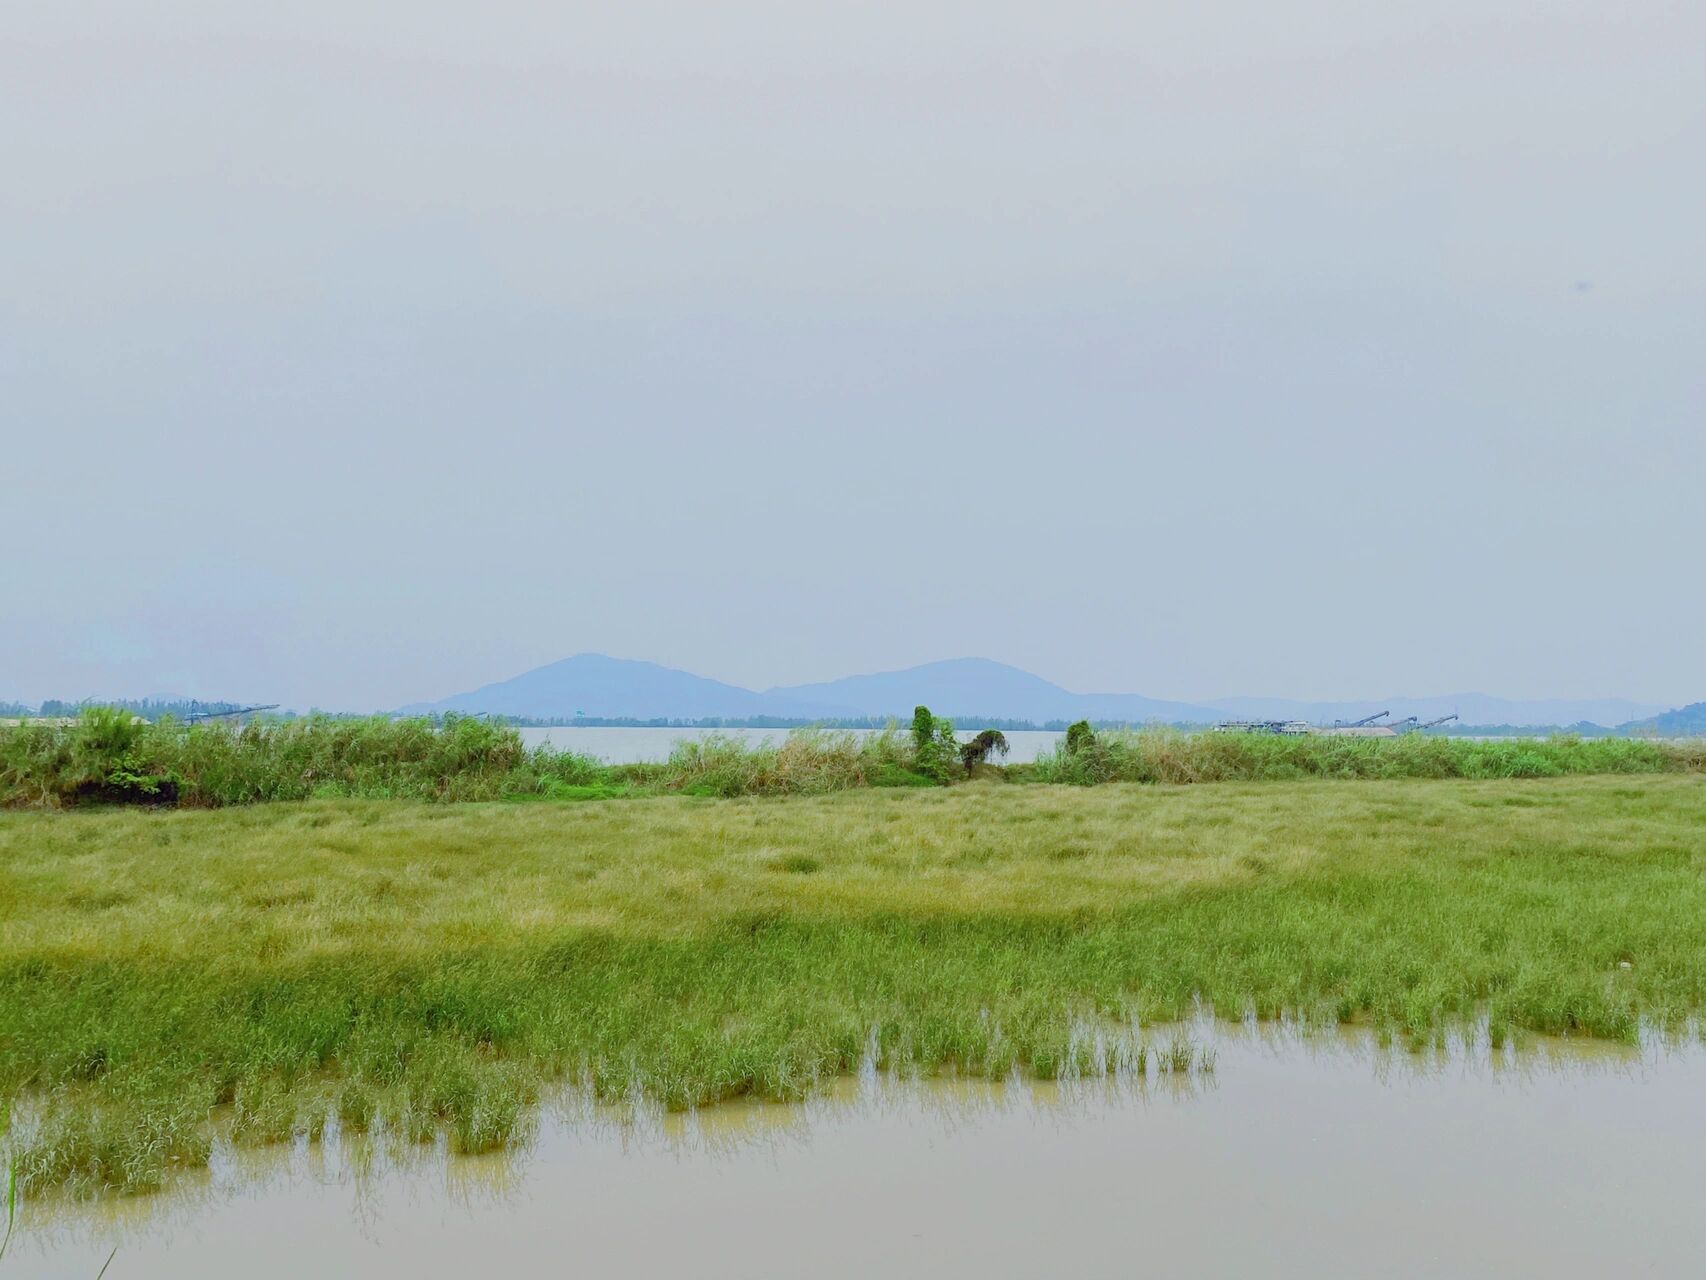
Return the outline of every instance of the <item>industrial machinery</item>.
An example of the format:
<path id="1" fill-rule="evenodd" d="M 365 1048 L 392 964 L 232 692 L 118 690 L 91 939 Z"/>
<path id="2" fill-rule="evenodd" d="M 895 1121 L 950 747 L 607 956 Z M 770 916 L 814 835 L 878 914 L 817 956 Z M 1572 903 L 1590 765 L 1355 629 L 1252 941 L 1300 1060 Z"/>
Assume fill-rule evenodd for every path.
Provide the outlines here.
<path id="1" fill-rule="evenodd" d="M 1307 722 L 1296 720 L 1289 721 L 1269 720 L 1237 720 L 1223 722 L 1215 726 L 1215 732 L 1247 733 L 1277 735 L 1302 735 L 1311 733 L 1313 729 Z"/>
<path id="2" fill-rule="evenodd" d="M 1421 732 L 1444 724 L 1459 718 L 1455 712 L 1426 722 L 1418 722 L 1418 717 L 1412 716 L 1402 721 L 1396 722 L 1391 726 L 1396 732 L 1404 734 Z"/>
<path id="3" fill-rule="evenodd" d="M 1391 715 L 1390 711 L 1381 711 L 1353 721 L 1335 721 L 1331 726 L 1316 726 L 1300 720 L 1237 720 L 1222 722 L 1215 727 L 1215 731 L 1280 735 L 1311 735 L 1382 738 L 1419 732 L 1459 719 L 1455 713 L 1424 722 L 1414 715 L 1386 723 L 1376 723 Z"/>
<path id="4" fill-rule="evenodd" d="M 190 710 L 185 718 L 187 725 L 205 721 L 239 717 L 258 712 L 277 709 L 280 704 L 272 704 L 256 705 L 221 711 L 200 711 L 196 709 L 198 704 L 192 701 Z"/>

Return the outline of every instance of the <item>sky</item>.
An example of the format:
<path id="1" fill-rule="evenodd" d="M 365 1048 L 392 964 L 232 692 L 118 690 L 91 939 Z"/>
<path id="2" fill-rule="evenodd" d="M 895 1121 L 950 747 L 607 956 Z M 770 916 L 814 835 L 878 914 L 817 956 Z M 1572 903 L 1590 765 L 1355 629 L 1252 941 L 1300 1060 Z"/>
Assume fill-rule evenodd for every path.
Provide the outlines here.
<path id="1" fill-rule="evenodd" d="M 1012 662 L 1074 689 L 1187 699 L 1243 694 L 1333 699 L 1478 690 L 1513 697 L 1621 695 L 1669 705 L 1706 698 L 1706 9 L 1690 0 L 1220 0 L 1208 3 L 535 3 L 0 2 L 0 699 L 175 694 L 360 710 L 446 696 L 582 650 L 644 658 L 757 688 L 973 654 Z"/>

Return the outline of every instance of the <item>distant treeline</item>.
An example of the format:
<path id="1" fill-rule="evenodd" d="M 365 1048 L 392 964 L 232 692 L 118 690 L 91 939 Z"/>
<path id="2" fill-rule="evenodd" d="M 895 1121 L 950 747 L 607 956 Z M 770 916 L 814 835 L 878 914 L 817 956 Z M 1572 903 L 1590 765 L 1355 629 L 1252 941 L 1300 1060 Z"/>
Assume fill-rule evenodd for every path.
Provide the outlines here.
<path id="1" fill-rule="evenodd" d="M 792 729 L 819 728 L 837 730 L 880 730 L 895 726 L 910 717 L 872 716 L 810 719 L 806 718 L 767 716 L 740 717 L 665 718 L 601 717 L 550 718 L 506 716 L 495 717 L 512 726 L 524 728 L 578 727 L 736 729 Z M 1043 721 L 976 715 L 955 717 L 956 726 L 961 730 L 1042 731 L 1064 732 L 1072 722 L 1062 719 Z M 1163 722 L 1143 722 L 1097 720 L 1090 722 L 1097 730 L 1139 729 Z M 1188 729 L 1209 727 L 1205 722 L 1165 722 L 1165 727 Z"/>
<path id="2" fill-rule="evenodd" d="M 222 701 L 166 700 L 152 699 L 88 699 L 77 701 L 50 699 L 35 706 L 19 703 L 0 703 L 0 714 L 13 717 L 74 718 L 90 707 L 113 707 L 149 721 L 170 717 L 185 721 L 191 715 L 223 714 L 237 711 L 247 704 Z"/>
<path id="3" fill-rule="evenodd" d="M 157 699 L 86 699 L 78 701 L 48 699 L 36 705 L 0 700 L 0 718 L 74 719 L 91 708 L 114 708 L 151 722 L 169 719 L 187 721 L 193 717 L 221 716 L 234 714 L 253 704 L 219 700 Z M 341 719 L 364 719 L 367 713 L 323 713 L 316 709 L 305 714 L 324 718 Z M 284 710 L 270 710 L 265 713 L 270 719 L 287 720 L 299 718 L 302 713 Z"/>
<path id="4" fill-rule="evenodd" d="M 822 728 L 840 730 L 879 730 L 899 723 L 904 717 L 859 717 L 812 719 L 767 716 L 731 718 L 663 718 L 597 717 L 551 718 L 509 716 L 493 718 L 520 728 L 584 727 L 589 728 L 770 729 Z M 1491 725 L 1455 724 L 1420 731 L 1431 737 L 1522 737 L 1572 735 L 1580 737 L 1651 736 L 1642 726 L 1610 727 L 1583 720 L 1572 725 Z M 1003 731 L 1066 731 L 1072 722 L 1062 719 L 1039 721 L 991 716 L 957 716 L 955 725 L 962 730 L 996 729 Z M 1146 721 L 1094 720 L 1089 722 L 1096 731 L 1138 730 L 1157 727 L 1191 731 L 1214 727 L 1211 721 Z M 1706 731 L 1705 721 L 1691 733 Z"/>
<path id="5" fill-rule="evenodd" d="M 779 729 L 881 730 L 902 723 L 907 717 L 875 716 L 809 719 L 771 716 L 737 717 L 551 717 L 491 716 L 490 720 L 520 728 L 653 728 L 717 730 L 726 729 Z M 1706 732 L 1706 719 L 1687 731 L 1654 732 L 1648 723 L 1615 727 L 1584 721 L 1568 725 L 1455 724 L 1419 731 L 1429 737 L 1526 737 L 1568 735 L 1587 738 L 1625 736 L 1696 736 Z M 1062 719 L 1036 721 L 1005 716 L 955 716 L 956 726 L 962 730 L 1038 731 L 1065 732 L 1073 722 Z M 1156 721 L 1094 720 L 1086 722 L 1099 732 L 1162 728 L 1191 732 L 1215 727 L 1211 721 Z M 440 722 L 448 717 L 441 712 L 428 717 Z"/>
<path id="6" fill-rule="evenodd" d="M 1693 705 L 1646 720 L 1610 727 L 1587 721 L 1580 721 L 1570 725 L 1455 725 L 1424 731 L 1429 736 L 1494 738 L 1505 737 L 1511 738 L 1566 735 L 1583 738 L 1625 737 L 1630 738 L 1689 738 L 1706 736 L 1706 703 Z"/>
<path id="7" fill-rule="evenodd" d="M 814 719 L 772 716 L 728 717 L 541 717 L 484 715 L 475 717 L 519 728 L 550 728 L 773 729 L 881 730 L 895 725 L 905 717 L 871 716 Z M 1648 720 L 1613 727 L 1585 721 L 1567 725 L 1455 724 L 1419 731 L 1430 737 L 1508 738 L 1567 735 L 1585 738 L 1612 737 L 1694 737 L 1706 735 L 1706 703 L 1696 703 Z M 240 711 L 246 704 L 226 700 L 90 699 L 75 702 L 51 698 L 37 705 L 0 699 L 0 719 L 35 718 L 72 719 L 91 707 L 113 707 L 152 722 L 170 718 L 182 722 L 194 717 L 227 715 Z M 1037 731 L 1065 732 L 1070 723 L 1063 719 L 1037 721 L 1006 716 L 956 716 L 957 727 L 964 730 Z M 1209 723 L 1188 721 L 1150 722 L 1096 720 L 1088 722 L 1099 732 L 1167 728 L 1189 731 L 1212 727 Z M 368 719 L 367 713 L 314 711 L 305 714 L 322 720 Z M 296 719 L 303 713 L 270 710 L 264 718 L 285 721 Z M 457 718 L 458 713 L 427 713 L 423 718 L 438 724 Z"/>
<path id="8" fill-rule="evenodd" d="M 585 728 L 758 729 L 788 730 L 814 727 L 841 730 L 882 730 L 908 718 L 897 716 L 870 716 L 830 718 L 763 716 L 735 717 L 540 717 L 437 712 L 403 718 L 423 718 L 438 723 L 457 718 L 479 718 L 520 728 L 580 727 Z M 90 707 L 114 707 L 152 722 L 170 717 L 183 722 L 192 716 L 233 714 L 249 704 L 218 700 L 202 701 L 145 699 L 88 699 L 76 702 L 53 699 L 37 705 L 0 701 L 0 717 L 74 718 Z M 1065 720 L 1036 721 L 998 716 L 964 716 L 956 719 L 962 729 L 996 729 L 1006 731 L 1064 731 L 1070 723 Z M 325 719 L 365 719 L 368 713 L 315 711 L 306 714 Z M 1145 728 L 1144 724 L 1125 721 L 1098 720 L 1091 722 L 1097 729 Z M 288 720 L 298 718 L 297 711 L 275 711 L 266 713 L 268 719 Z M 1169 722 L 1170 726 L 1184 729 L 1208 727 L 1202 723 Z"/>
<path id="9" fill-rule="evenodd" d="M 1580 737 L 1598 737 L 1619 736 L 1621 729 L 1581 720 L 1575 724 L 1567 725 L 1453 724 L 1420 731 L 1430 736 L 1451 737 L 1523 737 L 1569 735 Z"/>

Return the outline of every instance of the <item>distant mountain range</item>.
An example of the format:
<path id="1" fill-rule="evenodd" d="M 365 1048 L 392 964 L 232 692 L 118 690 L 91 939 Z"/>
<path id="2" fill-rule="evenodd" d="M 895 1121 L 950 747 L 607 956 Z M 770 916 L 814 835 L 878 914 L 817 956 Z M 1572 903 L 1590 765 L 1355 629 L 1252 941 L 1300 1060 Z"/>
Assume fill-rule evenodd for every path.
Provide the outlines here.
<path id="1" fill-rule="evenodd" d="M 1212 707 L 1121 693 L 1075 693 L 1020 669 L 983 658 L 963 658 L 934 662 L 897 671 L 847 677 L 825 683 L 773 688 L 765 696 L 851 708 L 842 714 L 863 716 L 908 715 L 915 706 L 925 704 L 938 714 L 953 717 L 980 715 L 1030 721 L 1090 719 L 1128 721 L 1208 722 L 1224 717 Z"/>
<path id="2" fill-rule="evenodd" d="M 828 719 L 861 714 L 838 704 L 789 699 L 770 693 L 761 693 L 652 663 L 588 653 L 567 658 L 502 681 L 431 703 L 416 704 L 402 709 L 406 712 L 476 712 L 536 718 L 738 718 L 764 716 L 810 719 Z"/>
<path id="3" fill-rule="evenodd" d="M 1397 719 L 1413 715 L 1425 720 L 1456 712 L 1464 724 L 1566 725 L 1584 721 L 1609 726 L 1661 716 L 1664 707 L 1620 699 L 1508 700 L 1475 693 L 1338 702 L 1309 702 L 1271 698 L 1241 697 L 1190 703 L 1149 698 L 1133 693 L 1076 693 L 1015 667 L 981 658 L 950 659 L 895 671 L 755 691 L 648 662 L 584 653 L 463 694 L 401 708 L 410 713 L 453 711 L 546 719 L 603 718 L 684 719 L 771 717 L 807 720 L 890 716 L 905 719 L 919 703 L 952 718 L 985 717 L 1040 722 L 1085 719 L 1132 722 L 1210 723 L 1227 718 L 1283 718 L 1320 722 L 1359 718 L 1384 709 Z"/>
<path id="4" fill-rule="evenodd" d="M 1643 720 L 1620 726 L 1630 733 L 1660 737 L 1690 738 L 1706 736 L 1706 702 L 1696 702 Z"/>

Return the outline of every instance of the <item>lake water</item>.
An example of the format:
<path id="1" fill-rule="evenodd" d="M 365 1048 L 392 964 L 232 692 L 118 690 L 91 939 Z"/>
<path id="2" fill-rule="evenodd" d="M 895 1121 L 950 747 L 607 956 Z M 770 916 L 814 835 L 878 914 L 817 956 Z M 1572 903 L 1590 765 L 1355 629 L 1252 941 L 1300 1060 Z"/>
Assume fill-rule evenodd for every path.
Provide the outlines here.
<path id="1" fill-rule="evenodd" d="M 595 727 L 568 727 L 526 728 L 519 730 L 529 747 L 544 744 L 593 756 L 612 764 L 655 762 L 666 759 L 675 741 L 700 740 L 718 733 L 752 745 L 783 742 L 789 731 L 785 729 L 735 729 Z M 1030 731 L 1006 732 L 1010 750 L 1005 763 L 1030 763 L 1064 736 L 1060 731 Z M 874 736 L 878 730 L 851 730 L 857 737 Z M 976 734 L 968 731 L 958 735 L 963 742 Z"/>
<path id="2" fill-rule="evenodd" d="M 1303 1039 L 1281 1028 L 1208 1027 L 1219 1056 L 1214 1074 L 1062 1083 L 898 1082 L 868 1073 L 805 1105 L 731 1104 L 691 1116 L 625 1115 L 569 1104 L 545 1118 L 532 1145 L 514 1154 L 456 1159 L 429 1148 L 389 1153 L 383 1139 L 233 1155 L 162 1195 L 81 1205 L 26 1203 L 3 1276 L 91 1278 L 116 1243 L 110 1280 L 312 1276 L 1085 1277 L 1505 1277 L 1696 1276 L 1706 1269 L 1706 1053 L 1698 1046 L 1629 1048 L 1550 1042 L 1516 1053 L 1478 1047 L 1417 1056 L 1351 1031 Z"/>
<path id="3" fill-rule="evenodd" d="M 719 733 L 753 745 L 781 742 L 787 735 L 787 729 L 726 729 L 563 726 L 547 728 L 525 728 L 518 730 L 529 747 L 544 744 L 593 756 L 613 764 L 663 761 L 676 741 L 701 739 Z M 1006 731 L 1010 752 L 1004 763 L 1031 763 L 1042 753 L 1052 750 L 1064 735 L 1061 731 Z M 874 735 L 877 730 L 852 730 L 859 737 Z M 959 732 L 962 742 L 974 736 L 972 731 Z"/>

